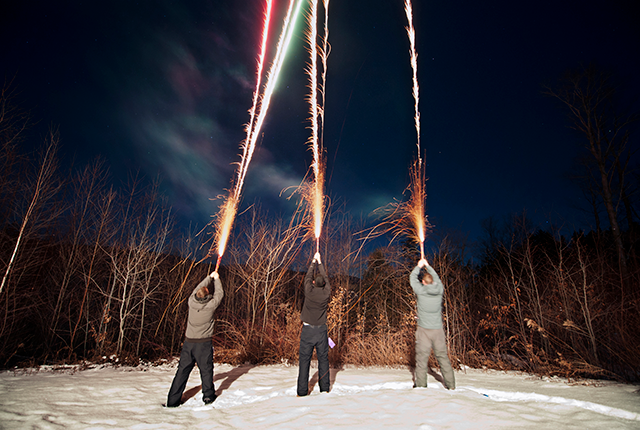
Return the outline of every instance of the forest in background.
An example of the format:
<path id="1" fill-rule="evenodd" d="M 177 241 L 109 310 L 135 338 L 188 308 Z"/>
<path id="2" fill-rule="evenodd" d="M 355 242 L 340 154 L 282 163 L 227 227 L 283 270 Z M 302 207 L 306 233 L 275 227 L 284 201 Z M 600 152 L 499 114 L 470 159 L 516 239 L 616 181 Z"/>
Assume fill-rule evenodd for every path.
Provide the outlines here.
<path id="1" fill-rule="evenodd" d="M 133 176 L 128 183 L 114 189 L 103 162 L 62 170 L 57 155 L 59 136 L 53 130 L 38 153 L 23 153 L 21 141 L 29 116 L 14 106 L 9 87 L 4 87 L 0 104 L 0 272 L 0 368 L 51 363 L 114 361 L 133 364 L 142 359 L 152 361 L 177 355 L 184 335 L 187 311 L 186 300 L 197 283 L 213 270 L 211 264 L 199 263 L 208 235 L 180 231 L 173 223 L 171 209 L 155 185 Z M 583 70 L 581 74 L 567 76 L 567 84 L 546 92 L 568 106 L 574 128 L 588 139 L 582 184 L 592 206 L 595 227 L 587 232 L 577 231 L 567 236 L 554 229 L 533 229 L 524 213 L 501 222 L 487 219 L 477 261 L 466 258 L 468 244 L 443 236 L 426 257 L 442 278 L 445 288 L 443 315 L 452 365 L 524 370 L 536 374 L 556 374 L 572 378 L 595 377 L 640 381 L 640 267 L 638 263 L 637 170 L 632 170 L 628 127 L 634 118 L 600 114 L 602 92 L 588 99 L 572 88 L 606 88 L 595 71 Z M 226 295 L 216 314 L 215 361 L 231 363 L 297 363 L 303 276 L 314 252 L 298 216 L 285 221 L 254 206 L 238 217 L 220 272 Z M 415 327 L 415 299 L 407 278 L 419 258 L 419 246 L 408 239 L 362 253 L 357 235 L 363 228 L 340 207 L 331 207 L 327 216 L 320 251 L 331 280 L 332 294 L 328 317 L 329 336 L 337 343 L 330 353 L 331 365 L 412 365 Z M 606 122 L 594 125 L 581 114 Z"/>

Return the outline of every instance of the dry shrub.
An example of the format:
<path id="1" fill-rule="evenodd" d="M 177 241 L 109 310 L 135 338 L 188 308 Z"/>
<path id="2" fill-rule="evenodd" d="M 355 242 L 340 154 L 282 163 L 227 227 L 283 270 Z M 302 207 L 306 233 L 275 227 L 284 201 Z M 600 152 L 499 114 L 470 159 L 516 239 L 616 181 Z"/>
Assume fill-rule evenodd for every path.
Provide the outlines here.
<path id="1" fill-rule="evenodd" d="M 267 320 L 267 324 L 263 327 L 257 328 L 250 328 L 245 320 L 239 320 L 232 323 L 223 319 L 217 322 L 217 334 L 214 344 L 223 346 L 216 346 L 215 361 L 233 364 L 255 363 L 267 364 L 295 362 L 298 358 L 299 341 L 301 328 L 300 313 L 291 303 L 282 303 L 275 308 L 272 317 Z"/>
<path id="2" fill-rule="evenodd" d="M 244 363 L 247 356 L 246 346 L 247 342 L 246 338 L 241 330 L 235 325 L 225 320 L 216 320 L 216 333 L 213 340 L 214 348 L 214 362 L 227 363 L 235 365 Z"/>
<path id="3" fill-rule="evenodd" d="M 284 303 L 279 305 L 277 310 L 279 317 L 275 320 L 276 322 L 272 328 L 271 343 L 277 362 L 294 362 L 298 360 L 298 356 L 301 328 L 302 324 L 300 318 L 300 311 L 291 303 Z"/>
<path id="4" fill-rule="evenodd" d="M 242 354 L 242 349 L 234 348 L 214 347 L 214 363 L 225 363 L 233 365 L 239 365 L 244 363 L 244 362 L 241 356 Z"/>
<path id="5" fill-rule="evenodd" d="M 354 335 L 349 337 L 346 342 L 345 349 L 342 355 L 344 364 L 356 364 L 365 366 L 374 365 L 386 365 L 390 366 L 401 365 L 412 365 L 414 359 L 412 351 L 413 335 L 403 331 L 376 331 L 378 332 L 365 334 L 364 336 Z"/>

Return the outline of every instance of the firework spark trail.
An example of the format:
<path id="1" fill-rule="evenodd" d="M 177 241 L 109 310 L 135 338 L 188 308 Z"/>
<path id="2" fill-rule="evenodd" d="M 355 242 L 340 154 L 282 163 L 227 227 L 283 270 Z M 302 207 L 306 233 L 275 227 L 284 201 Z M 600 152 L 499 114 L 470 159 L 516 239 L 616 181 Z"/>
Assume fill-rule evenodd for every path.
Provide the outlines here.
<path id="1" fill-rule="evenodd" d="M 322 97 L 322 104 L 319 108 L 319 112 L 321 119 L 320 128 L 321 134 L 320 147 L 324 149 L 323 141 L 324 133 L 325 105 L 327 66 L 327 61 L 329 53 L 329 43 L 328 45 L 329 29 L 328 25 L 329 19 L 329 6 L 330 0 L 323 0 L 324 9 L 325 13 L 324 18 L 324 29 L 322 50 L 321 54 L 322 64 L 322 80 L 320 89 Z M 315 181 L 320 183 L 320 187 L 316 186 L 317 195 L 319 200 L 316 218 L 321 225 L 322 221 L 322 215 L 324 211 L 324 189 L 325 177 L 324 164 L 320 165 L 320 158 L 318 161 L 319 168 L 318 170 L 320 173 Z M 320 229 L 318 229 L 318 235 L 316 241 L 316 251 L 319 252 L 319 241 Z"/>
<path id="2" fill-rule="evenodd" d="M 413 26 L 412 9 L 410 0 L 405 0 L 405 10 L 408 21 L 408 25 L 406 28 L 410 43 L 410 59 L 413 75 L 413 90 L 415 117 L 414 116 L 417 135 L 417 154 L 420 165 L 421 163 L 420 132 L 420 113 L 418 108 L 419 104 L 419 88 L 417 76 L 417 55 L 415 47 L 415 30 Z"/>
<path id="3" fill-rule="evenodd" d="M 419 161 L 414 163 L 411 173 L 412 184 L 411 197 L 407 208 L 409 215 L 411 218 L 420 243 L 421 258 L 424 258 L 424 251 L 425 231 L 426 225 L 425 218 L 424 203 L 426 198 L 426 194 L 424 186 L 425 180 L 424 168 Z"/>
<path id="4" fill-rule="evenodd" d="M 248 142 L 254 127 L 255 114 L 258 104 L 265 57 L 267 47 L 268 35 L 270 24 L 272 6 L 273 0 L 267 0 L 267 3 L 265 11 L 265 19 L 263 29 L 263 33 L 261 51 L 258 62 L 258 66 L 256 84 L 252 106 L 250 110 L 250 120 L 246 127 L 247 138 L 243 145 L 244 149 L 243 156 L 246 157 L 247 147 L 246 142 Z"/>
<path id="5" fill-rule="evenodd" d="M 288 49 L 303 0 L 298 0 L 298 6 L 294 9 L 295 0 L 291 0 L 289 6 L 283 25 L 283 29 L 276 50 L 275 60 L 267 74 L 267 82 L 260 101 L 260 107 L 254 127 L 247 139 L 247 148 L 246 155 L 243 159 L 242 167 L 238 172 L 238 190 L 242 189 L 248 166 L 256 146 L 257 139 L 268 110 L 271 98 Z"/>
<path id="6" fill-rule="evenodd" d="M 302 1 L 300 0 L 294 13 L 294 5 L 297 0 L 291 0 L 288 9 L 283 25 L 283 29 L 276 50 L 275 59 L 267 75 L 265 89 L 262 96 L 254 96 L 254 104 L 251 110 L 251 120 L 247 128 L 247 137 L 243 144 L 243 154 L 237 170 L 237 176 L 232 190 L 229 196 L 223 204 L 217 217 L 218 225 L 215 242 L 209 252 L 210 256 L 216 243 L 218 256 L 216 267 L 217 272 L 222 257 L 224 253 L 229 236 L 237 211 L 245 178 L 256 144 L 258 136 L 267 113 L 276 82 L 283 64 L 286 52 L 291 40 L 293 32 Z M 266 26 L 271 18 L 265 20 L 265 27 L 263 41 L 263 51 L 258 65 L 260 74 L 266 45 L 266 34 L 268 30 Z M 258 114 L 254 117 L 259 102 Z M 272 7 L 268 5 L 268 11 Z"/>
<path id="7" fill-rule="evenodd" d="M 318 108 L 318 113 L 320 117 L 320 133 L 319 147 L 324 148 L 323 140 L 324 136 L 325 105 L 327 66 L 327 61 L 330 49 L 328 44 L 329 30 L 328 24 L 329 20 L 329 4 L 330 0 L 323 0 L 324 12 L 324 30 L 321 54 L 322 66 L 322 77 L 319 91 L 320 91 L 322 99 L 322 103 Z M 316 252 L 319 252 L 319 239 L 322 223 L 322 218 L 324 211 L 324 199 L 325 167 L 324 163 L 321 164 L 323 154 L 319 151 L 317 164 L 318 166 L 318 173 L 316 177 L 316 201 L 314 215 L 315 223 L 320 226 L 316 229 Z"/>
<path id="8" fill-rule="evenodd" d="M 424 185 L 425 176 L 421 158 L 420 135 L 420 113 L 418 108 L 419 104 L 419 89 L 417 75 L 417 55 L 415 47 L 415 30 L 413 26 L 412 7 L 410 0 L 405 0 L 405 10 L 408 22 L 408 26 L 406 28 L 410 43 L 410 60 L 413 74 L 412 78 L 413 82 L 413 91 L 415 115 L 415 124 L 417 135 L 417 160 L 412 169 L 411 176 L 412 181 L 411 192 L 411 198 L 409 202 L 407 210 L 413 222 L 420 244 L 421 254 L 421 258 L 424 258 L 425 222 L 424 203 L 426 196 Z"/>
<path id="9" fill-rule="evenodd" d="M 329 31 L 328 23 L 329 17 L 329 6 L 330 0 L 323 0 L 325 14 L 324 21 L 324 26 L 323 45 L 321 54 L 322 64 L 322 80 L 320 90 L 322 98 L 322 106 L 319 112 L 321 118 L 320 125 L 320 130 L 324 131 L 324 121 L 325 117 L 324 112 L 326 88 L 327 61 L 330 47 L 328 43 Z M 323 132 L 320 141 L 321 148 L 323 146 Z"/>
<path id="10" fill-rule="evenodd" d="M 313 161 L 312 165 L 313 175 L 313 186 L 310 192 L 310 199 L 313 221 L 313 229 L 316 242 L 316 252 L 319 252 L 319 240 L 322 228 L 322 222 L 324 206 L 324 172 L 322 160 L 322 151 L 320 147 L 318 135 L 319 131 L 318 119 L 321 111 L 317 99 L 318 87 L 317 76 L 318 72 L 317 59 L 318 54 L 317 45 L 317 39 L 318 35 L 317 30 L 317 0 L 310 0 L 310 11 L 308 15 L 308 30 L 306 34 L 309 45 L 310 63 L 306 70 L 309 77 L 309 95 L 311 130 L 311 135 L 308 141 L 313 154 Z M 325 35 L 325 46 L 326 44 L 326 33 Z M 324 58 L 326 53 L 322 53 Z"/>
<path id="11" fill-rule="evenodd" d="M 221 258 L 224 252 L 229 234 L 233 224 L 239 200 L 240 192 L 244 178 L 244 172 L 246 172 L 251 157 L 249 156 L 251 136 L 254 129 L 255 121 L 255 114 L 258 106 L 262 75 L 266 52 L 273 0 L 268 0 L 266 5 L 263 30 L 261 49 L 258 61 L 256 84 L 252 106 L 250 110 L 250 118 L 249 122 L 246 126 L 247 137 L 242 144 L 243 152 L 238 170 L 238 180 L 233 192 L 223 205 L 221 211 L 221 222 L 218 229 L 218 236 L 216 242 L 218 245 L 218 258 L 216 266 L 216 271 L 218 270 Z"/>
<path id="12" fill-rule="evenodd" d="M 373 227 L 360 231 L 362 244 L 360 248 L 354 253 L 356 258 L 368 240 L 392 233 L 391 243 L 399 236 L 404 235 L 414 238 L 420 243 L 421 258 L 424 258 L 424 245 L 426 229 L 428 225 L 425 213 L 425 203 L 426 199 L 425 182 L 426 177 L 425 166 L 422 162 L 420 142 L 420 113 L 418 109 L 419 103 L 419 89 L 417 77 L 417 55 L 415 45 L 415 30 L 413 26 L 412 9 L 410 0 L 405 0 L 405 10 L 408 22 L 406 29 L 410 44 L 410 61 L 413 73 L 412 78 L 413 86 L 412 91 L 414 99 L 415 117 L 415 126 L 417 134 L 417 159 L 410 168 L 411 183 L 404 192 L 409 191 L 411 195 L 407 202 L 394 202 L 374 211 L 384 215 L 383 220 Z"/>

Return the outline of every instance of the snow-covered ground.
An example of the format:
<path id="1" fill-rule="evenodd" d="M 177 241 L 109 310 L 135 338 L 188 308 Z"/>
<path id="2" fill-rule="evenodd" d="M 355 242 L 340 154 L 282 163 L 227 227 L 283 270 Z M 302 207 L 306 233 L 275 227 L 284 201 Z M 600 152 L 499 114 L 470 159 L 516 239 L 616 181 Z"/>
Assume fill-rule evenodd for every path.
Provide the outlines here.
<path id="1" fill-rule="evenodd" d="M 406 369 L 348 367 L 331 371 L 331 393 L 318 393 L 316 368 L 311 370 L 313 390 L 308 397 L 298 398 L 295 391 L 297 366 L 246 366 L 215 365 L 215 375 L 218 398 L 212 405 L 203 406 L 197 367 L 193 370 L 185 395 L 190 398 L 179 408 L 167 409 L 162 407 L 177 365 L 176 361 L 157 367 L 141 366 L 136 368 L 97 366 L 81 371 L 44 369 L 25 371 L 0 372 L 0 427 L 4 429 L 97 429 L 268 428 L 362 428 L 480 429 L 513 428 L 559 429 L 640 429 L 640 387 L 612 382 L 592 381 L 571 384 L 560 378 L 540 378 L 518 373 L 468 369 L 456 372 L 457 390 L 448 392 L 431 374 L 427 389 L 413 389 L 410 370 Z"/>

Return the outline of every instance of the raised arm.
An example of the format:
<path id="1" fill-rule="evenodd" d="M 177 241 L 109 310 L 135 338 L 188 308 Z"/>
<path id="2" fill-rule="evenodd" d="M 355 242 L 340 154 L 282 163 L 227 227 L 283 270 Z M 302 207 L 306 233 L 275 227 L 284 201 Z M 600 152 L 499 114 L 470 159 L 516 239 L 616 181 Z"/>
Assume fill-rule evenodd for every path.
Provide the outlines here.
<path id="1" fill-rule="evenodd" d="M 210 277 L 212 277 L 214 281 L 215 289 L 212 300 L 212 305 L 217 308 L 221 301 L 224 295 L 223 287 L 218 273 L 217 271 L 211 273 Z"/>
<path id="2" fill-rule="evenodd" d="M 315 272 L 316 264 L 315 257 L 310 264 L 304 280 L 304 285 L 305 291 L 309 290 L 313 287 L 313 283 Z"/>
<path id="3" fill-rule="evenodd" d="M 328 285 L 328 276 L 324 265 L 320 263 L 317 267 L 318 267 L 319 274 L 325 278 L 325 281 Z"/>
<path id="4" fill-rule="evenodd" d="M 420 265 L 416 265 L 410 274 L 409 279 L 410 277 L 410 285 L 414 291 L 418 292 L 421 288 L 422 284 L 419 279 L 420 269 L 421 271 L 421 267 Z"/>
<path id="5" fill-rule="evenodd" d="M 320 275 L 324 278 L 325 282 L 325 286 L 324 288 L 328 290 L 330 292 L 331 288 L 328 276 L 325 267 L 321 262 L 319 253 L 316 253 L 317 258 L 316 259 L 318 263 L 318 268 Z"/>

